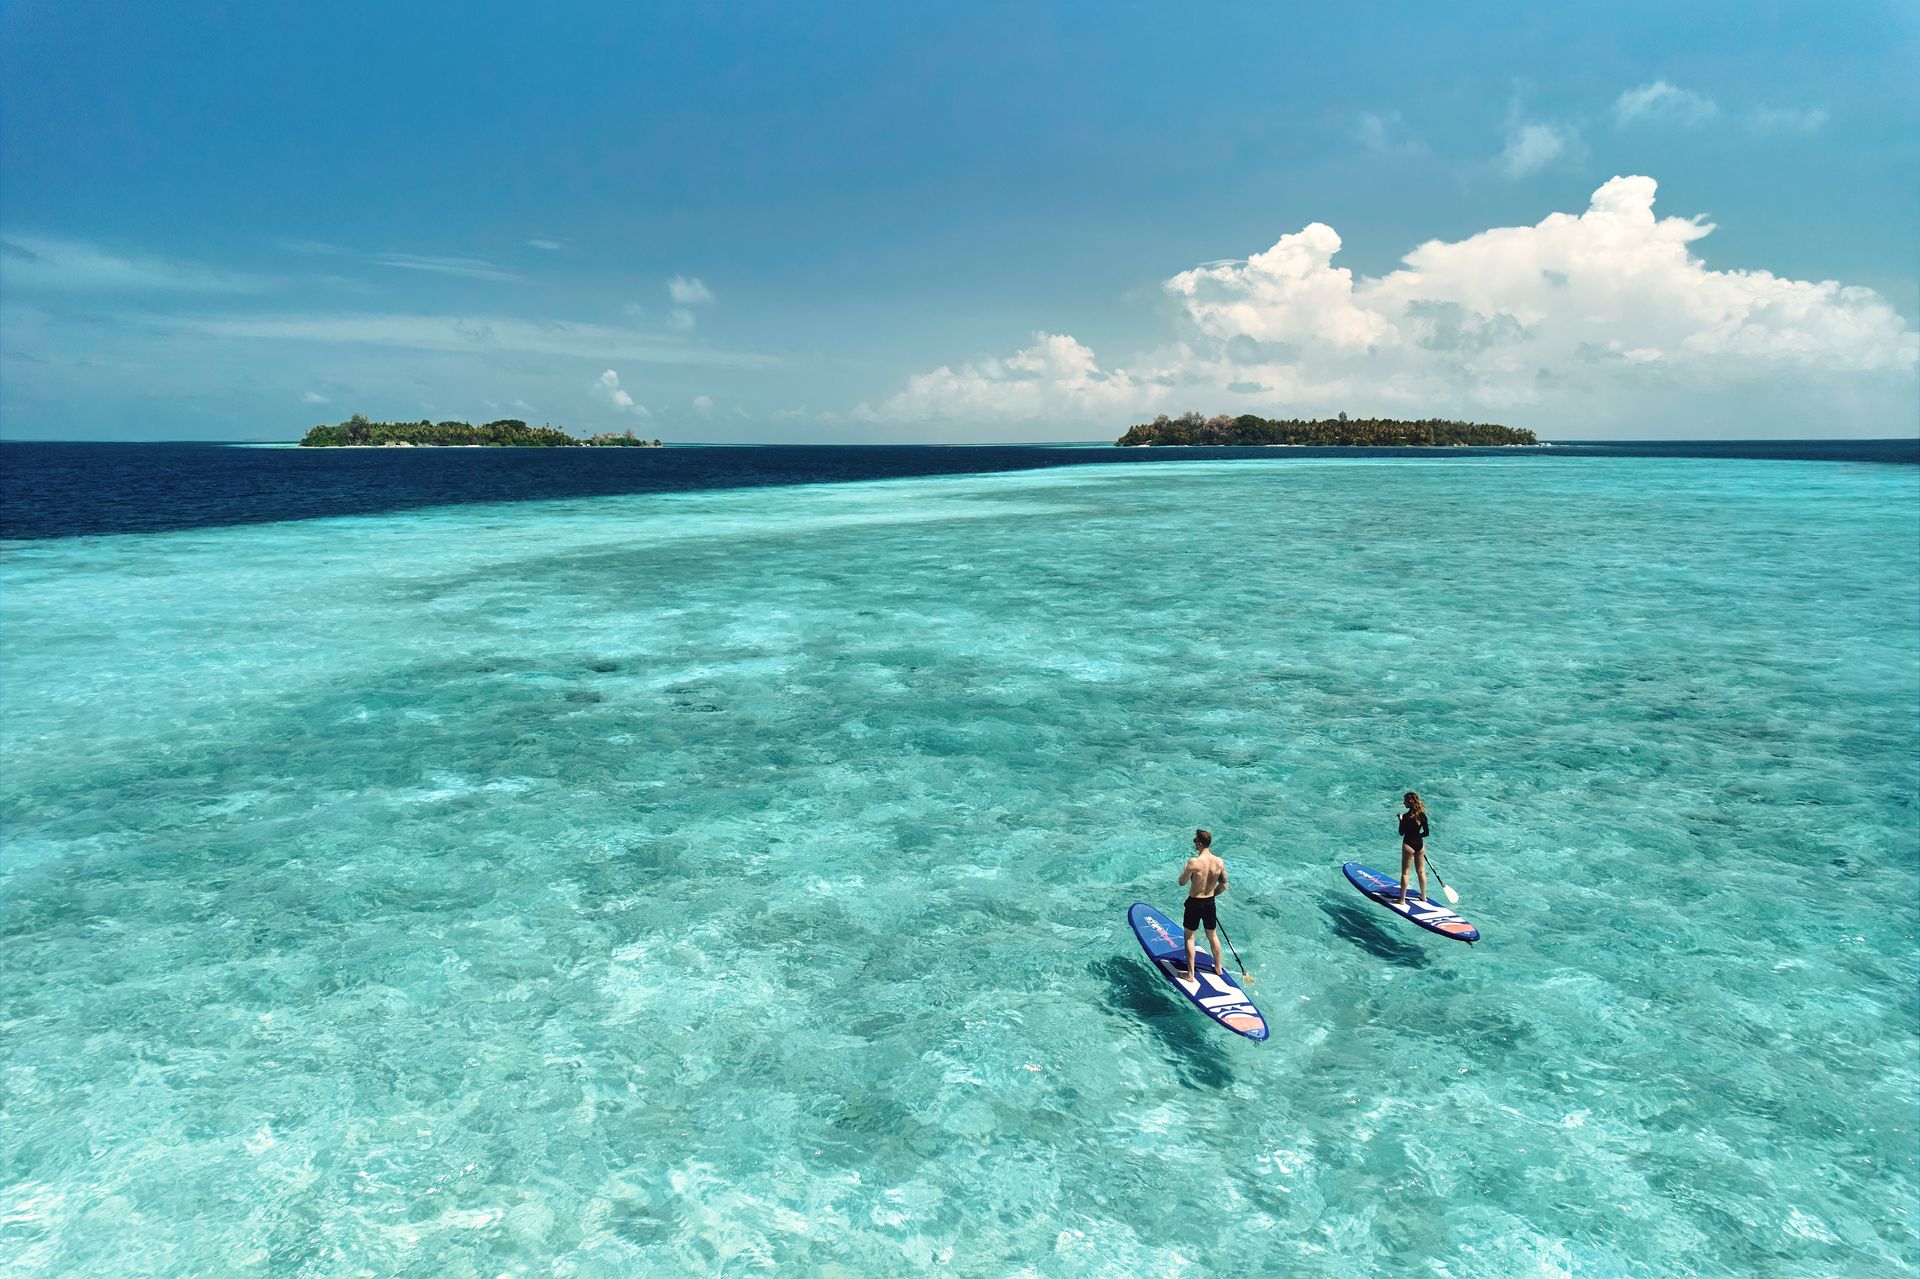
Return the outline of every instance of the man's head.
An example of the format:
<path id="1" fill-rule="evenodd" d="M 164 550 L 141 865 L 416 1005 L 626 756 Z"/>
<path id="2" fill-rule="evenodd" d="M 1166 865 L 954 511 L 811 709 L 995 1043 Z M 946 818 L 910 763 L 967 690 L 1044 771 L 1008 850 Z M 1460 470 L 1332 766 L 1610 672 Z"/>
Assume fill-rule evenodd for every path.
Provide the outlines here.
<path id="1" fill-rule="evenodd" d="M 1212 838 L 1211 833 L 1204 829 L 1197 829 L 1194 836 L 1193 845 L 1197 852 L 1206 854 L 1210 849 Z"/>

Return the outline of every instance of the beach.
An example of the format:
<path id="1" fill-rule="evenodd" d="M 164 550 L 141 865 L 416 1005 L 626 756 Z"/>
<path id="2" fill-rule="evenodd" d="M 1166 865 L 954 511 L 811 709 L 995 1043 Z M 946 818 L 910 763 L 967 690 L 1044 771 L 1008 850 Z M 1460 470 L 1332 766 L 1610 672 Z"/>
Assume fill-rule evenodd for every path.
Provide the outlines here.
<path id="1" fill-rule="evenodd" d="M 1293 1274 L 1904 1276 L 1918 1258 L 1915 731 L 1920 694 L 1920 466 L 1562 452 L 1446 457 L 1268 456 L 447 504 L 6 542 L 1 558 L 5 1145 L 0 1151 L 0 1248 L 13 1275 L 351 1274 Z M 1195 826 L 1211 828 L 1234 877 L 1221 907 L 1273 1032 L 1262 1045 L 1214 1029 L 1157 980 L 1125 926 L 1131 901 L 1178 908 L 1177 872 Z M 1434 858 L 1485 939 L 1471 948 L 1406 927 L 1349 888 L 1342 861 L 1397 869 L 1396 808 L 1409 788 L 1426 798 Z"/>

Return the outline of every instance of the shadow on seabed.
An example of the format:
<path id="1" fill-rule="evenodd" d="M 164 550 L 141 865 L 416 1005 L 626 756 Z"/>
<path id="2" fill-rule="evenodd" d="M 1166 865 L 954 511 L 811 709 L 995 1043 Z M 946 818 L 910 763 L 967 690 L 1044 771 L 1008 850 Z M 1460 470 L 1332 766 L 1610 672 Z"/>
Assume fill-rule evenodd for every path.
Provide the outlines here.
<path id="1" fill-rule="evenodd" d="M 1380 922 L 1362 909 L 1344 902 L 1322 902 L 1322 909 L 1332 920 L 1334 933 L 1379 958 L 1411 968 L 1424 968 L 1431 962 L 1424 949 L 1409 941 L 1396 936 L 1381 926 Z"/>
<path id="2" fill-rule="evenodd" d="M 1224 1032 L 1196 1012 L 1150 969 L 1144 956 L 1136 963 L 1115 957 L 1090 965 L 1093 973 L 1108 983 L 1110 1004 L 1134 1018 L 1159 1040 L 1168 1061 L 1172 1064 L 1183 1085 L 1203 1091 L 1218 1090 L 1232 1082 L 1230 1061 L 1216 1037 Z"/>

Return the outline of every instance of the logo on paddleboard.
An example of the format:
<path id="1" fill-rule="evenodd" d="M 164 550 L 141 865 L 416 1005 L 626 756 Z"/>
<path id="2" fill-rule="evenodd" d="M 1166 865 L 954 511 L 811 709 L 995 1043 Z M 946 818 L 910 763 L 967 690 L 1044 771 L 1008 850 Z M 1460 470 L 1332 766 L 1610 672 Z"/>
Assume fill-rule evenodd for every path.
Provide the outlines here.
<path id="1" fill-rule="evenodd" d="M 1165 927 L 1156 918 L 1148 917 L 1146 921 L 1152 931 L 1158 935 L 1162 941 L 1169 945 L 1175 944 L 1173 939 Z"/>

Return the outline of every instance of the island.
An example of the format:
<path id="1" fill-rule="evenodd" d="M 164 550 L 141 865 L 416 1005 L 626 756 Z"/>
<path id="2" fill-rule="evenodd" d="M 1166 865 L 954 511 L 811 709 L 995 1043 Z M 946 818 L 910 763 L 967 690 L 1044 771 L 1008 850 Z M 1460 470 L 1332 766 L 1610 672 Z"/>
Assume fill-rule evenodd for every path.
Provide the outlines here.
<path id="1" fill-rule="evenodd" d="M 547 425 L 536 429 L 519 419 L 502 419 L 479 425 L 456 421 L 374 422 L 357 413 L 338 425 L 323 424 L 312 427 L 299 442 L 301 447 L 625 447 L 660 448 L 662 441 L 636 438 L 632 431 L 596 434 L 583 439 Z"/>
<path id="2" fill-rule="evenodd" d="M 1534 431 L 1495 425 L 1446 420 L 1349 419 L 1344 412 L 1334 419 L 1266 419 L 1253 415 L 1204 417 L 1191 411 L 1173 419 L 1163 414 L 1150 423 L 1132 425 L 1116 442 L 1118 446 L 1199 445 L 1382 447 L 1523 446 L 1538 445 Z"/>

